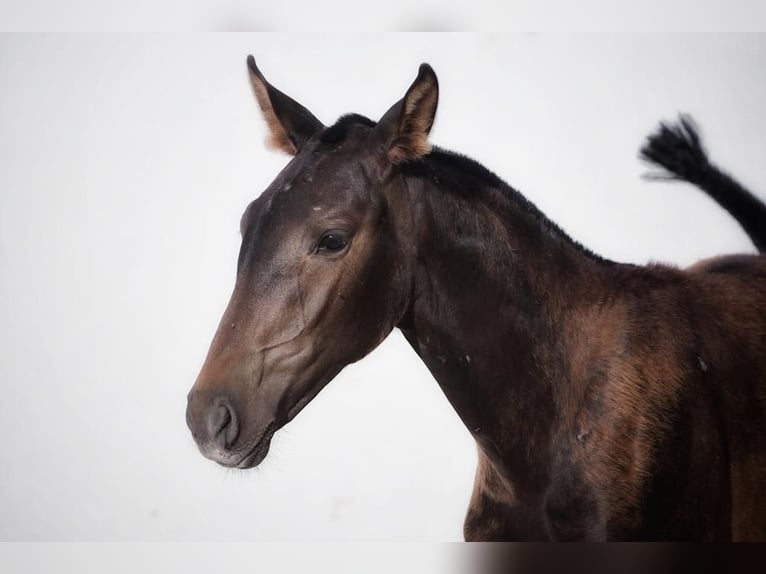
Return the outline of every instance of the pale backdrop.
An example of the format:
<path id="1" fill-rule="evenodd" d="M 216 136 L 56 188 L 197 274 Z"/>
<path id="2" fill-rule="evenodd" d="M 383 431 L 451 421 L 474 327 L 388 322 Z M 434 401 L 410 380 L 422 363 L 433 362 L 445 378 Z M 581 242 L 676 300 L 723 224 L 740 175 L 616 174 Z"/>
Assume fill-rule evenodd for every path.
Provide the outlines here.
<path id="1" fill-rule="evenodd" d="M 643 182 L 636 149 L 658 120 L 686 110 L 697 117 L 715 159 L 766 198 L 766 39 L 755 36 L 351 36 L 272 35 L 62 36 L 0 37 L 0 528 L 0 540 L 460 540 L 476 456 L 470 437 L 424 366 L 396 331 L 368 358 L 346 369 L 288 427 L 277 433 L 269 459 L 255 472 L 227 471 L 200 457 L 184 422 L 185 401 L 233 285 L 242 209 L 267 185 L 287 159 L 262 147 L 266 132 L 248 85 L 245 56 L 254 53 L 265 76 L 328 123 L 350 110 L 377 117 L 405 92 L 421 61 L 430 62 L 440 77 L 441 101 L 432 140 L 480 160 L 521 191 L 578 240 L 607 257 L 633 262 L 659 260 L 683 266 L 708 255 L 753 249 L 743 232 L 718 206 L 690 188 Z"/>

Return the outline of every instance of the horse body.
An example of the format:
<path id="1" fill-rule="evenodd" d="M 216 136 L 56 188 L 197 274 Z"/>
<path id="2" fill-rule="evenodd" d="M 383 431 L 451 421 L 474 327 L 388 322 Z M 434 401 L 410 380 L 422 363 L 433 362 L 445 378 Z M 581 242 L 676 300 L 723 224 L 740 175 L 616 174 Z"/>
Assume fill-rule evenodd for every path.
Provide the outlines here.
<path id="1" fill-rule="evenodd" d="M 718 257 L 685 270 L 658 265 L 625 265 L 603 259 L 577 244 L 517 192 L 474 161 L 426 145 L 439 94 L 435 76 L 425 65 L 405 96 L 377 122 L 350 115 L 327 129 L 303 108 L 269 85 L 251 61 L 251 77 L 275 145 L 296 157 L 243 216 L 243 242 L 235 291 L 190 399 L 186 418 L 203 454 L 227 466 L 252 467 L 264 460 L 273 431 L 287 423 L 343 366 L 364 356 L 397 326 L 418 353 L 477 442 L 480 459 L 464 529 L 467 540 L 672 539 L 676 540 L 766 539 L 766 265 L 764 256 Z"/>

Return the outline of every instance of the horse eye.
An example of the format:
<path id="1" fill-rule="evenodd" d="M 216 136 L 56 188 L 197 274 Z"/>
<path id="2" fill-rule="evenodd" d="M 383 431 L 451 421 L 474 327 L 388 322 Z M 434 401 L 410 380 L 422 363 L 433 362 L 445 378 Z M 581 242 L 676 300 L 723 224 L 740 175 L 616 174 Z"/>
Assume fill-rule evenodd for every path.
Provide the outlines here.
<path id="1" fill-rule="evenodd" d="M 324 251 L 329 252 L 337 252 L 343 249 L 347 243 L 345 235 L 341 232 L 337 231 L 333 231 L 325 234 L 320 240 L 316 248 L 316 252 L 320 252 Z"/>

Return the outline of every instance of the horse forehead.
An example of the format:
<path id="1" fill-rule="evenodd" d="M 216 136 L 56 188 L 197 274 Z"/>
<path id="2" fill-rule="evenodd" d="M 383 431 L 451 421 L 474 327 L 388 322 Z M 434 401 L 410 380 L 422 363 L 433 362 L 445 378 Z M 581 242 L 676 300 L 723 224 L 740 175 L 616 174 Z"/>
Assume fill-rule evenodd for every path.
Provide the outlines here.
<path id="1" fill-rule="evenodd" d="M 266 202 L 271 205 L 288 203 L 298 205 L 305 203 L 311 203 L 342 200 L 345 194 L 355 191 L 358 185 L 361 174 L 360 168 L 354 163 L 352 158 L 345 157 L 338 154 L 314 154 L 310 161 L 302 162 L 288 172 L 281 174 L 273 183 L 268 192 L 269 196 Z"/>
<path id="2" fill-rule="evenodd" d="M 270 214 L 276 207 L 280 208 L 286 205 L 296 203 L 306 191 L 301 183 L 308 183 L 309 191 L 314 178 L 315 170 L 314 165 L 294 165 L 290 163 L 272 182 L 266 190 L 251 204 L 253 217 L 261 218 Z"/>
<path id="3" fill-rule="evenodd" d="M 323 212 L 327 208 L 358 199 L 361 170 L 356 168 L 352 158 L 345 157 L 339 154 L 310 152 L 305 156 L 297 157 L 280 172 L 265 191 L 251 203 L 243 217 L 244 225 L 255 224 L 256 228 L 261 228 L 265 222 L 277 218 Z"/>

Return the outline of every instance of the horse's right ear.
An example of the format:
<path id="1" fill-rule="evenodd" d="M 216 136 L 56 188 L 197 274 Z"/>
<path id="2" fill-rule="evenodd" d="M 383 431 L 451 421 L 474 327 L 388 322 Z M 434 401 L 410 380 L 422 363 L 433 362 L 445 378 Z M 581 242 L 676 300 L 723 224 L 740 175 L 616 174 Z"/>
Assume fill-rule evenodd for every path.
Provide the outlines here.
<path id="1" fill-rule="evenodd" d="M 388 158 L 392 165 L 417 160 L 430 152 L 431 146 L 428 137 L 433 124 L 437 107 L 439 91 L 437 77 L 429 64 L 421 64 L 418 74 L 403 98 L 391 107 L 379 121 L 375 129 L 379 138 L 385 147 Z"/>
<path id="2" fill-rule="evenodd" d="M 294 156 L 309 139 L 324 127 L 320 121 L 304 107 L 268 83 L 257 67 L 253 55 L 248 55 L 247 62 L 252 86 L 257 100 L 268 126 L 269 134 L 267 141 L 267 145 L 272 148 L 277 149 Z"/>

